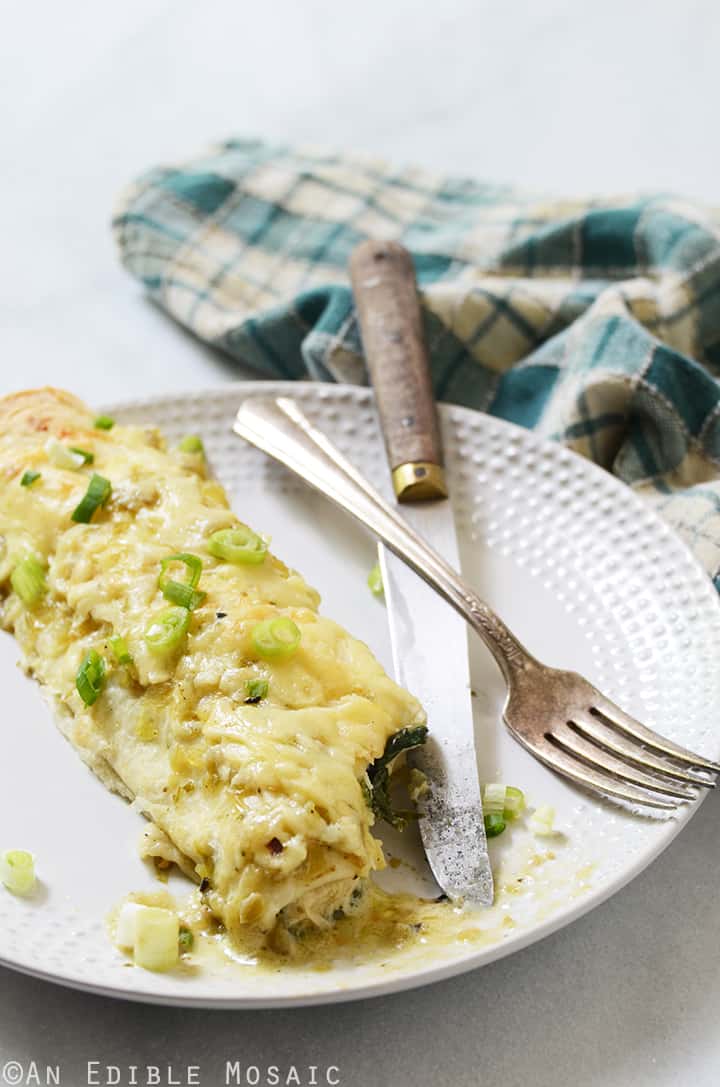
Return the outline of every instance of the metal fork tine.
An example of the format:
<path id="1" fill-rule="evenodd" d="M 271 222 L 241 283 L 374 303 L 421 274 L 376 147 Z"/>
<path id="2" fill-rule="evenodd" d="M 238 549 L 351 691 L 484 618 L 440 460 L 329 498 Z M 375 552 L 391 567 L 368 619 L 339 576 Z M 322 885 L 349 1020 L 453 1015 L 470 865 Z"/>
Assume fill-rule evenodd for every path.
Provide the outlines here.
<path id="1" fill-rule="evenodd" d="M 696 793 L 678 783 L 670 782 L 654 775 L 648 774 L 627 764 L 577 733 L 572 726 L 574 721 L 553 729 L 549 736 L 554 742 L 561 745 L 566 752 L 589 764 L 594 768 L 634 785 L 682 800 L 690 801 L 696 798 Z"/>
<path id="2" fill-rule="evenodd" d="M 691 751 L 670 741 L 644 726 L 601 694 L 590 712 L 604 720 L 610 725 L 651 748 L 688 766 L 703 768 L 714 773 L 720 773 L 720 764 L 699 756 Z"/>
<path id="3" fill-rule="evenodd" d="M 621 782 L 607 774 L 594 770 L 567 753 L 560 747 L 547 742 L 529 748 L 536 757 L 554 770 L 564 775 L 584 787 L 605 793 L 610 796 L 651 807 L 671 811 L 676 810 L 677 802 L 648 793 L 629 784 Z"/>
<path id="4" fill-rule="evenodd" d="M 588 714 L 576 714 L 573 718 L 573 725 L 582 735 L 623 760 L 630 762 L 645 770 L 659 774 L 685 783 L 707 788 L 715 788 L 716 780 L 697 772 L 688 771 L 664 761 L 648 752 L 633 739 L 629 739 L 623 734 L 604 723 L 601 717 Z"/>

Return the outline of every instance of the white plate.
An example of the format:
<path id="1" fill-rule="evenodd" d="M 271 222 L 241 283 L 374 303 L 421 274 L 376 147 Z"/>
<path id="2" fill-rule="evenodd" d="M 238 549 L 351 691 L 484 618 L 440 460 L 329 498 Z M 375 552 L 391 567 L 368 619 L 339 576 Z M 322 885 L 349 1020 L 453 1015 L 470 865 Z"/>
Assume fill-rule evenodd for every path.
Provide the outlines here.
<path id="1" fill-rule="evenodd" d="M 554 804 L 565 836 L 557 842 L 538 843 L 521 824 L 492 844 L 500 901 L 482 920 L 488 927 L 487 942 L 397 951 L 380 962 L 339 964 L 329 972 L 292 968 L 267 974 L 235 964 L 190 978 L 151 974 L 126 964 L 106 936 L 107 912 L 129 891 L 158 886 L 134 850 L 142 819 L 95 780 L 57 731 L 36 686 L 14 667 L 18 652 L 11 638 L 1 636 L 0 672 L 4 701 L 3 787 L 0 791 L 0 846 L 34 850 L 43 884 L 34 901 L 19 900 L 0 890 L 0 962 L 41 977 L 105 994 L 163 1003 L 227 1007 L 259 1007 L 328 1002 L 396 991 L 444 978 L 508 954 L 563 926 L 612 894 L 649 864 L 690 818 L 691 807 L 672 820 L 643 819 L 575 790 L 539 765 L 509 738 L 499 721 L 505 689 L 491 657 L 476 639 L 472 655 L 481 778 L 520 785 L 533 803 Z M 554 444 L 541 442 L 526 431 L 464 408 L 442 407 L 445 441 L 465 574 L 535 652 L 549 663 L 577 669 L 650 725 L 690 747 L 717 759 L 720 744 L 714 724 L 720 719 L 720 605 L 709 580 L 676 535 L 627 489 L 601 470 Z M 122 421 L 157 423 L 172 441 L 187 433 L 201 433 L 214 470 L 228 489 L 239 515 L 274 538 L 274 550 L 321 590 L 326 611 L 370 644 L 389 670 L 390 654 L 384 609 L 367 591 L 365 575 L 374 561 L 374 544 L 353 522 L 286 472 L 230 434 L 231 419 L 244 396 L 275 391 L 298 398 L 303 408 L 371 479 L 383 479 L 386 467 L 368 390 L 333 385 L 246 383 L 199 393 L 109 408 Z M 406 843 L 380 829 L 392 852 L 413 862 L 388 871 L 390 885 L 432 891 L 412 837 Z"/>

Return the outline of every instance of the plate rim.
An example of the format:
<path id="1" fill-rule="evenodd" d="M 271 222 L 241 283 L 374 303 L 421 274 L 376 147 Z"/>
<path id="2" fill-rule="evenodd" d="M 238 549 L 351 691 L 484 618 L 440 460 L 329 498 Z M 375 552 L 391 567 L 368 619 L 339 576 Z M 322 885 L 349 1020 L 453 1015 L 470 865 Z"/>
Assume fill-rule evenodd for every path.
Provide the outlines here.
<path id="1" fill-rule="evenodd" d="M 259 1010 L 341 1003 L 395 994 L 451 979 L 521 951 L 581 918 L 623 889 L 655 861 L 687 825 L 708 795 L 703 791 L 697 800 L 664 822 L 654 842 L 603 887 L 593 889 L 576 901 L 560 908 L 513 939 L 471 951 L 466 955 L 353 986 L 310 992 L 257 997 L 154 992 L 132 987 L 122 988 L 55 970 L 46 970 L 26 962 L 10 959 L 0 949 L 0 966 L 48 982 L 110 998 L 164 1006 L 226 1010 Z M 100 406 L 101 410 L 121 414 L 133 411 L 152 412 L 153 406 L 171 402 L 210 401 L 220 396 L 246 398 L 251 395 L 353 396 L 372 399 L 370 386 L 312 381 L 260 381 L 245 379 L 200 388 L 113 401 Z M 720 612 L 720 599 L 708 575 L 679 533 L 633 490 L 597 464 L 566 447 L 517 424 L 462 405 L 442 402 L 438 405 L 444 418 L 484 416 L 501 429 L 541 448 L 563 449 L 566 453 L 583 461 L 585 471 L 602 479 L 605 487 L 614 488 L 633 503 L 663 532 L 669 532 L 684 553 L 689 567 L 693 566 L 699 587 L 702 583 L 708 607 Z"/>

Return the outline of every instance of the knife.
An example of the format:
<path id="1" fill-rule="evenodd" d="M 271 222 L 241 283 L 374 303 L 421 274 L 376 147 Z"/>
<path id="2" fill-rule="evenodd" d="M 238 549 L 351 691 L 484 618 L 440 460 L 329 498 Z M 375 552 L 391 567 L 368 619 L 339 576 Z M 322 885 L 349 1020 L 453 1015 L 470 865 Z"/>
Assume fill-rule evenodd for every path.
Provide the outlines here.
<path id="1" fill-rule="evenodd" d="M 408 762 L 426 776 L 427 787 L 417 799 L 419 827 L 428 862 L 439 887 L 450 897 L 487 905 L 493 901 L 493 881 L 487 848 L 474 739 L 466 626 L 462 618 L 399 557 L 378 543 L 386 599 L 396 681 L 417 697 L 427 712 L 430 733 L 426 745 L 408 753 Z M 351 255 L 350 273 L 364 351 L 374 389 L 395 495 L 403 505 L 402 516 L 455 570 L 460 566 L 453 515 L 445 479 L 440 434 L 413 266 L 409 253 L 399 243 L 369 240 L 360 244 Z"/>

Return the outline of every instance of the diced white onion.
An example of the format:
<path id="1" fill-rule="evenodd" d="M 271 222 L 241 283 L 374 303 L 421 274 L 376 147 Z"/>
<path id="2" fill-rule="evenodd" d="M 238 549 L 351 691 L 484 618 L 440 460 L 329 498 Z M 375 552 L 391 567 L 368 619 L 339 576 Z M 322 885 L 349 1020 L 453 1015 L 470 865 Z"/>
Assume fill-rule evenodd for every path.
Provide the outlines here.
<path id="1" fill-rule="evenodd" d="M 555 808 L 550 806 L 541 806 L 533 812 L 529 820 L 529 827 L 533 834 L 540 837 L 548 837 L 553 836 L 558 833 L 554 825 L 556 815 Z"/>
<path id="2" fill-rule="evenodd" d="M 128 902 L 123 905 L 119 912 L 117 919 L 115 938 L 115 942 L 118 947 L 127 950 L 134 950 L 136 929 L 136 919 L 138 912 L 144 908 L 141 904 L 133 902 Z"/>
<path id="3" fill-rule="evenodd" d="M 149 970 L 162 972 L 172 969 L 179 961 L 179 920 L 177 914 L 169 910 L 156 907 L 143 907 L 136 913 L 135 922 L 134 960 L 137 965 Z"/>

